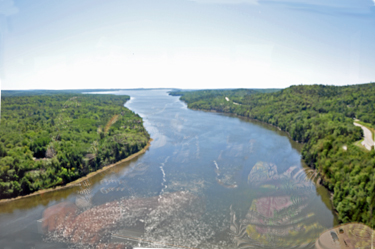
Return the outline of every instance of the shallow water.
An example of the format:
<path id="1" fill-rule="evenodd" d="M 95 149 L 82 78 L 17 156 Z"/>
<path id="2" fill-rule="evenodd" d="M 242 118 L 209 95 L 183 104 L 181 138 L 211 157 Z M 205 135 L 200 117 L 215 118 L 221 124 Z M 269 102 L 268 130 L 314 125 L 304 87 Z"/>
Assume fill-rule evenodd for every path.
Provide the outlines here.
<path id="1" fill-rule="evenodd" d="M 137 91 L 133 90 L 114 93 L 130 95 L 132 99 L 126 103 L 127 107 L 142 116 L 146 128 L 153 139 L 150 147 L 144 154 L 105 173 L 99 174 L 80 186 L 0 205 L 0 244 L 2 248 L 62 248 L 88 247 L 91 243 L 84 243 L 88 237 L 93 238 L 92 233 L 97 233 L 103 243 L 121 241 L 134 246 L 173 248 L 312 248 L 316 239 L 324 229 L 334 226 L 338 222 L 332 210 L 327 190 L 306 179 L 306 175 L 314 178 L 301 160 L 300 149 L 301 145 L 290 140 L 286 134 L 271 126 L 258 122 L 216 113 L 191 110 L 176 97 L 169 96 L 164 90 Z M 68 236 L 64 232 L 45 233 L 41 225 L 44 209 L 63 202 L 73 202 L 78 208 L 79 217 L 73 227 L 74 232 Z M 61 219 L 56 223 L 65 231 L 69 225 L 67 220 Z M 90 230 L 95 224 L 102 227 Z"/>

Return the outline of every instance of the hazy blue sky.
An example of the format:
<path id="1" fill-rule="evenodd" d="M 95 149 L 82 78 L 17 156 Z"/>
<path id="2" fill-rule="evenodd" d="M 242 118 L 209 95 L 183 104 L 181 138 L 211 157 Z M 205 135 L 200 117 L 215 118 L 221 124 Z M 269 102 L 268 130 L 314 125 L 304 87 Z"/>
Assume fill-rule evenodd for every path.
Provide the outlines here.
<path id="1" fill-rule="evenodd" d="M 341 85 L 361 83 L 375 81 L 375 1 L 369 0 L 157 0 L 0 0 L 0 73 L 2 89 L 128 88 L 149 87 L 204 88 L 279 88 L 297 84 L 311 84 L 315 83 Z"/>

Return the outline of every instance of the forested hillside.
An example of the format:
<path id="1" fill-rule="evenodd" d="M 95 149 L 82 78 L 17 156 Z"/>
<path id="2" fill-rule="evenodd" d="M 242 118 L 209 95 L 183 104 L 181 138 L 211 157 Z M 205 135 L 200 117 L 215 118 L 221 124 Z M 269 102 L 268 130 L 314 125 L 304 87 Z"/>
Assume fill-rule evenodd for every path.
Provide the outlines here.
<path id="1" fill-rule="evenodd" d="M 1 101 L 0 146 L 0 198 L 8 198 L 28 194 L 35 191 L 65 184 L 98 169 L 127 157 L 145 147 L 149 139 L 149 135 L 143 126 L 142 118 L 123 106 L 130 96 L 101 95 L 89 94 L 85 95 L 64 93 L 66 94 L 50 94 L 35 96 L 24 96 L 20 97 L 2 96 Z"/>
<path id="2" fill-rule="evenodd" d="M 375 220 L 373 214 L 373 207 L 375 203 L 375 150 L 368 151 L 355 145 L 356 141 L 362 139 L 363 134 L 361 128 L 353 126 L 354 117 L 375 127 L 375 83 L 342 87 L 318 85 L 292 86 L 286 89 L 271 93 L 264 93 L 248 92 L 244 94 L 237 94 L 234 90 L 232 93 L 218 94 L 205 93 L 202 91 L 178 93 L 183 101 L 187 102 L 189 108 L 195 109 L 214 110 L 222 112 L 231 113 L 259 120 L 276 126 L 289 133 L 294 140 L 304 143 L 302 154 L 303 158 L 308 165 L 318 171 L 321 178 L 322 183 L 334 192 L 333 203 L 339 214 L 339 218 L 342 222 L 359 221 L 372 226 L 375 225 Z"/>

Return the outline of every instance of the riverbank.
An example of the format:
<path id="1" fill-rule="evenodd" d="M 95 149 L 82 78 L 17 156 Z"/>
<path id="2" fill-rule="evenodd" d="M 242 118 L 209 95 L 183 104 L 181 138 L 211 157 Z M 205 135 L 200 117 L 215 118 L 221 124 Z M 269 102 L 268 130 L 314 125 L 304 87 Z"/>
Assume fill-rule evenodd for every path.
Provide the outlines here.
<path id="1" fill-rule="evenodd" d="M 58 191 L 65 189 L 82 186 L 81 185 L 81 183 L 97 175 L 115 167 L 122 163 L 129 161 L 142 154 L 145 153 L 150 146 L 153 139 L 151 138 L 143 149 L 113 164 L 104 167 L 94 172 L 89 173 L 89 174 L 78 179 L 63 186 L 58 186 L 54 188 L 44 189 L 40 190 L 24 196 L 20 196 L 12 198 L 5 199 L 1 199 L 0 201 L 0 205 L 4 203 L 9 203 L 7 202 L 15 201 L 28 198 L 39 195 L 44 194 L 49 192 Z"/>
<path id="2" fill-rule="evenodd" d="M 197 111 L 201 111 L 208 112 L 225 114 L 233 116 L 238 117 L 244 118 L 249 120 L 258 122 L 264 124 L 269 125 L 273 127 L 278 129 L 278 130 L 286 133 L 290 139 L 299 144 L 303 144 L 301 145 L 305 144 L 303 143 L 293 139 L 288 131 L 286 131 L 277 126 L 273 125 L 273 124 L 262 121 L 261 120 L 252 118 L 234 113 L 219 111 L 218 111 L 214 109 L 208 110 L 204 109 L 190 108 L 189 109 Z"/>

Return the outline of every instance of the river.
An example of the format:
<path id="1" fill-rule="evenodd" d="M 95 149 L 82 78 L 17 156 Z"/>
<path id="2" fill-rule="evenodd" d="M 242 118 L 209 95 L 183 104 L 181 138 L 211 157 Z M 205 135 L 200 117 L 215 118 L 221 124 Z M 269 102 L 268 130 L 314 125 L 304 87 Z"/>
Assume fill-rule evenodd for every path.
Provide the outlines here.
<path id="1" fill-rule="evenodd" d="M 289 139 L 287 134 L 271 126 L 258 122 L 216 113 L 191 110 L 177 97 L 169 96 L 165 90 L 130 90 L 113 93 L 132 96 L 125 106 L 144 118 L 144 124 L 153 139 L 150 147 L 145 153 L 106 172 L 95 176 L 80 186 L 6 203 L 0 205 L 0 248 L 85 248 L 94 240 L 111 243 L 124 242 L 135 247 L 192 248 L 314 248 L 314 242 L 322 231 L 337 224 L 337 219 L 332 209 L 329 191 L 306 178 L 316 178 L 301 160 L 301 145 Z M 79 216 L 74 225 L 65 216 L 48 223 L 48 227 L 53 230 L 52 226 L 59 227 L 54 233 L 47 233 L 42 219 L 51 219 L 47 214 L 59 214 L 58 203 L 74 203 Z M 70 235 L 66 236 L 67 226 L 74 226 Z M 51 212 L 43 213 L 48 207 Z M 89 232 L 99 234 L 93 237 Z"/>

